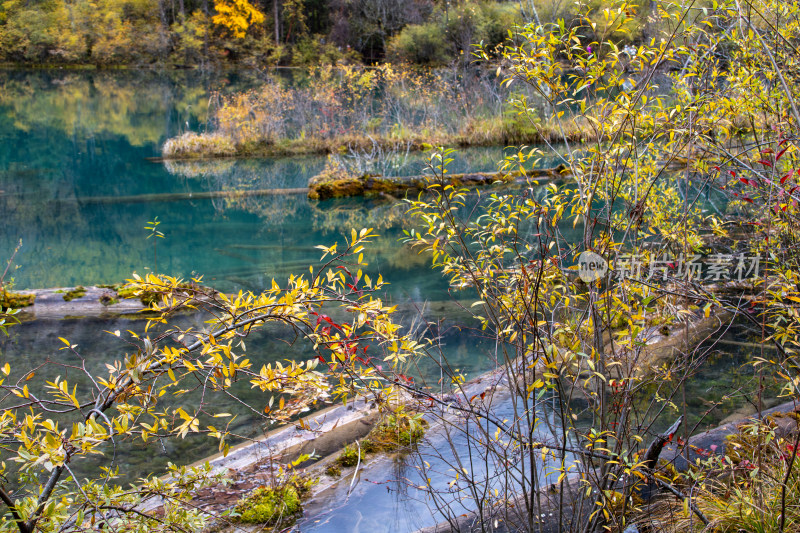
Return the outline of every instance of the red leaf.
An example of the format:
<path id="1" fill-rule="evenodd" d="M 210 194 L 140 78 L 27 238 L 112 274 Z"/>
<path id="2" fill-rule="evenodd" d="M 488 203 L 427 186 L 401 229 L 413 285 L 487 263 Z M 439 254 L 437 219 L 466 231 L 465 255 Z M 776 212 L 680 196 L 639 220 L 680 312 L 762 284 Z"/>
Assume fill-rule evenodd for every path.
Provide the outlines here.
<path id="1" fill-rule="evenodd" d="M 736 173 L 735 172 L 731 170 L 731 171 L 728 172 L 731 174 L 731 176 L 736 177 Z M 798 169 L 799 170 L 800 172 L 800 169 Z"/>
<path id="2" fill-rule="evenodd" d="M 778 162 L 783 155 L 788 149 L 788 148 L 789 147 L 785 148 L 778 153 L 775 159 L 777 160 Z"/>
<path id="3" fill-rule="evenodd" d="M 753 202 L 753 200 L 749 198 L 745 197 L 742 197 L 742 199 L 752 204 Z"/>
<path id="4" fill-rule="evenodd" d="M 789 178 L 790 174 L 787 174 L 780 179 L 780 184 L 784 184 L 787 179 Z"/>
<path id="5" fill-rule="evenodd" d="M 774 165 L 772 163 L 764 160 L 759 160 L 758 163 L 760 163 L 763 165 L 771 167 Z"/>
<path id="6" fill-rule="evenodd" d="M 763 154 L 771 154 L 775 152 L 770 148 L 767 148 L 763 150 L 762 149 L 760 153 Z"/>

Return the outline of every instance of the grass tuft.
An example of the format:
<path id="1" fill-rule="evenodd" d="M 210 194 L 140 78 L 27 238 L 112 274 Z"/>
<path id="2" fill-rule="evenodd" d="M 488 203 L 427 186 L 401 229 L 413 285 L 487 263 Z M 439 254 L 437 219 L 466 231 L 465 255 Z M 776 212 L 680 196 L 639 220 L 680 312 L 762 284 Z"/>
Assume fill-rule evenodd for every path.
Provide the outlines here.
<path id="1" fill-rule="evenodd" d="M 293 475 L 276 487 L 260 487 L 245 498 L 239 501 L 234 510 L 237 516 L 236 520 L 242 523 L 253 524 L 262 524 L 275 527 L 287 527 L 294 523 L 297 517 L 302 510 L 302 501 L 310 495 L 311 488 L 318 480 L 297 475 Z"/>
<path id="2" fill-rule="evenodd" d="M 67 302 L 83 297 L 86 293 L 86 288 L 82 286 L 78 286 L 73 289 L 63 294 L 63 301 Z"/>
<path id="3" fill-rule="evenodd" d="M 164 157 L 179 159 L 184 158 L 217 157 L 233 156 L 238 152 L 233 142 L 226 136 L 219 134 L 199 134 L 191 132 L 187 132 L 180 136 L 167 140 L 162 149 Z"/>
<path id="4" fill-rule="evenodd" d="M 17 309 L 27 307 L 33 305 L 35 300 L 35 295 L 33 294 L 9 291 L 3 289 L 0 293 L 0 309 Z"/>
<path id="5" fill-rule="evenodd" d="M 243 523 L 273 525 L 281 524 L 287 525 L 295 521 L 295 517 L 302 509 L 300 497 L 295 487 L 288 484 L 277 488 L 263 487 L 256 490 L 236 506 L 235 510 L 239 515 L 238 520 Z"/>
<path id="6" fill-rule="evenodd" d="M 354 445 L 347 445 L 336 459 L 336 463 L 341 467 L 347 468 L 354 467 L 360 462 L 365 462 L 366 458 L 366 453 L 364 449 Z"/>

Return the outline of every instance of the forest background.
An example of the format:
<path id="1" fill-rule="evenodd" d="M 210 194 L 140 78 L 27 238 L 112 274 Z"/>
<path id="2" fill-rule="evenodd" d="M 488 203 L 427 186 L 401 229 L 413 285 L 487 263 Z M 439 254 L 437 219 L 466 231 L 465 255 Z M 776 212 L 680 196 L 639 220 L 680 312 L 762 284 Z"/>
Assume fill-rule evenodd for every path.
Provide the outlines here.
<path id="1" fill-rule="evenodd" d="M 42 66 L 79 66 L 186 67 L 217 68 L 225 66 L 252 67 L 348 63 L 372 64 L 386 60 L 425 65 L 443 65 L 458 59 L 471 62 L 470 46 L 481 42 L 489 48 L 499 45 L 513 26 L 539 18 L 550 20 L 560 17 L 571 19 L 569 11 L 577 8 L 565 0 L 548 0 L 534 5 L 530 0 L 497 2 L 478 0 L 255 0 L 251 3 L 246 0 L 6 0 L 0 4 L 0 63 Z M 625 38 L 636 38 L 634 31 Z"/>

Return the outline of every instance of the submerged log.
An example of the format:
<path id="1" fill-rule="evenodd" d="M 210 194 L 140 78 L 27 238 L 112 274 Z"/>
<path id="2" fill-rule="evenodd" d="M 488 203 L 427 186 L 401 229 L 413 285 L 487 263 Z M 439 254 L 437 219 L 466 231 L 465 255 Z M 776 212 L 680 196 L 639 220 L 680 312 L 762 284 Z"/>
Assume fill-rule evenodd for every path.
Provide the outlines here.
<path id="1" fill-rule="evenodd" d="M 684 472 L 699 459 L 704 460 L 710 455 L 725 456 L 729 436 L 738 433 L 741 426 L 757 420 L 770 419 L 775 425 L 775 431 L 781 438 L 797 432 L 800 406 L 792 400 L 764 411 L 758 416 L 745 417 L 691 437 L 684 445 L 679 446 L 672 442 L 659 443 L 664 453 L 659 465 L 670 464 L 677 471 Z M 556 483 L 541 489 L 536 495 L 539 500 L 539 509 L 544 512 L 538 531 L 546 533 L 560 533 L 564 531 L 573 531 L 572 526 L 584 525 L 594 504 L 588 498 L 590 505 L 580 499 L 586 497 L 585 486 L 580 483 L 580 473 L 565 477 L 563 487 Z M 419 529 L 414 533 L 461 533 L 487 530 L 509 532 L 522 530 L 526 525 L 524 512 L 525 497 L 521 495 L 509 495 L 507 507 L 490 509 L 483 517 L 474 511 L 461 514 L 434 526 Z M 660 488 L 668 491 L 680 498 L 687 499 L 687 496 L 669 484 L 656 479 Z M 494 522 L 499 518 L 514 518 L 513 513 L 507 512 L 517 509 L 518 523 Z M 677 431 L 681 418 L 663 434 L 656 437 L 659 442 L 664 436 Z M 702 522 L 709 522 L 689 500 L 688 505 Z M 656 497 L 655 492 L 644 496 Z M 651 458 L 657 456 L 653 451 Z M 564 498 L 560 498 L 562 489 Z"/>
<path id="2" fill-rule="evenodd" d="M 373 175 L 353 176 L 337 176 L 321 175 L 310 179 L 308 198 L 318 200 L 356 196 L 377 195 L 382 193 L 401 195 L 423 191 L 441 185 L 441 181 L 424 176 L 382 177 Z M 554 180 L 565 175 L 570 171 L 564 164 L 552 168 L 542 169 L 532 169 L 524 173 L 518 171 L 512 172 L 489 172 L 450 174 L 445 176 L 445 184 L 456 186 L 486 186 L 498 183 L 520 183 L 533 179 Z"/>
<path id="3" fill-rule="evenodd" d="M 60 202 L 71 201 L 87 204 L 92 203 L 105 204 L 128 203 L 141 203 L 166 202 L 192 200 L 203 200 L 221 198 L 238 199 L 243 198 L 295 194 L 302 194 L 308 192 L 308 188 L 281 188 L 277 189 L 262 189 L 240 190 L 185 192 L 148 194 L 124 196 L 105 196 L 83 197 L 60 200 Z"/>
<path id="4" fill-rule="evenodd" d="M 41 319 L 61 319 L 126 317 L 141 318 L 151 304 L 159 302 L 161 298 L 161 293 L 145 291 L 137 294 L 134 290 L 121 284 L 110 285 L 26 290 L 20 296 L 25 298 L 23 304 L 14 306 L 8 305 L 8 301 L 0 300 L 0 308 L 14 307 L 18 309 L 16 318 L 23 321 L 31 321 Z M 179 300 L 186 300 L 192 297 L 200 299 L 216 295 L 217 291 L 200 285 L 183 283 L 179 287 L 175 297 Z M 191 308 L 185 311 L 192 312 Z"/>

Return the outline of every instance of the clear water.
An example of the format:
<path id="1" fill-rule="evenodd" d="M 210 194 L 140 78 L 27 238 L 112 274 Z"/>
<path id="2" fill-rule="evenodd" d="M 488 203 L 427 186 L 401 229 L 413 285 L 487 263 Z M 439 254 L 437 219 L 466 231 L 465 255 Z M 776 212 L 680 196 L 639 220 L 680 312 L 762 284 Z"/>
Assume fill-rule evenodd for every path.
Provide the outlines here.
<path id="1" fill-rule="evenodd" d="M 432 499 L 427 491 L 419 488 L 430 477 L 433 490 L 448 502 L 450 517 L 474 511 L 476 506 L 470 492 L 448 486 L 459 468 L 466 467 L 478 486 L 488 488 L 489 495 L 494 487 L 504 494 L 503 482 L 508 487 L 517 486 L 521 470 L 530 467 L 523 459 L 509 466 L 473 444 L 477 438 L 475 434 L 468 440 L 463 432 L 451 431 L 447 436 L 440 428 L 427 434 L 416 452 L 406 456 L 380 457 L 364 464 L 357 474 L 355 484 L 351 474 L 304 504 L 304 518 L 297 524 L 300 531 L 318 533 L 346 533 L 413 531 L 442 522 L 446 519 L 440 508 L 442 502 Z M 696 358 L 703 361 L 700 373 L 690 377 L 686 382 L 687 426 L 692 434 L 716 426 L 730 414 L 755 400 L 750 394 L 758 385 L 758 378 L 752 365 L 753 347 L 741 344 L 752 340 L 754 332 L 738 324 L 713 341 L 702 345 L 696 353 Z M 553 472 L 553 465 L 542 462 L 537 457 L 536 466 L 539 483 L 543 486 L 557 481 L 558 474 Z M 513 419 L 517 417 L 509 400 L 495 405 L 492 412 L 498 419 Z M 652 428 L 653 434 L 663 431 L 681 412 L 668 410 L 660 424 Z M 767 383 L 766 397 L 774 398 L 778 391 L 774 383 Z M 546 440 L 546 430 L 538 428 L 533 432 Z M 642 400 L 645 405 L 653 399 L 644 393 Z M 767 406 L 775 404 L 778 400 L 769 400 Z M 751 414 L 745 411 L 738 418 Z"/>
<path id="2" fill-rule="evenodd" d="M 151 162 L 165 139 L 187 129 L 204 129 L 206 105 L 211 90 L 232 90 L 256 83 L 257 74 L 202 76 L 196 73 L 19 71 L 0 71 L 0 210 L 4 223 L 0 238 L 0 258 L 5 262 L 21 239 L 22 246 L 7 277 L 19 289 L 117 283 L 136 273 L 153 269 L 178 276 L 203 275 L 206 283 L 224 291 L 259 290 L 319 261 L 318 244 L 331 244 L 354 228 L 375 227 L 381 236 L 366 253 L 372 272 L 392 281 L 385 297 L 393 302 L 427 309 L 430 317 L 452 316 L 455 309 L 441 276 L 423 259 L 398 242 L 406 222 L 403 206 L 375 200 L 354 199 L 314 203 L 303 194 L 280 194 L 236 199 L 192 199 L 191 192 L 300 188 L 325 165 L 325 157 L 163 164 Z M 28 322 L 10 329 L 10 337 L 0 339 L 0 359 L 22 372 L 48 360 L 63 364 L 40 370 L 28 385 L 36 391 L 57 374 L 79 384 L 90 385 L 70 365 L 83 366 L 102 375 L 105 363 L 121 358 L 128 347 L 103 331 L 143 330 L 144 322 L 126 319 L 71 319 Z M 157 471 L 168 461 L 192 462 L 217 451 L 202 438 L 163 443 L 161 454 L 121 444 L 116 451 L 122 481 Z M 286 332 L 270 330 L 248 339 L 249 356 L 256 366 L 279 359 L 307 357 L 308 346 L 286 347 Z M 447 356 L 462 373 L 475 374 L 490 364 L 475 355 L 475 341 L 455 330 L 444 335 Z M 253 412 L 221 395 L 213 399 L 216 409 L 238 414 L 231 430 L 244 438 L 264 434 L 263 421 Z M 496 169 L 504 151 L 498 147 L 463 151 L 454 161 L 453 171 Z M 397 174 L 418 174 L 424 170 L 425 156 L 412 153 Z M 234 391 L 255 405 L 266 401 L 244 381 Z M 157 216 L 165 239 L 147 240 L 144 226 Z M 79 356 L 61 351 L 61 336 L 78 345 Z M 76 466 L 78 472 L 91 470 L 90 464 Z M 186 324 L 202 320 L 184 316 Z"/>
<path id="3" fill-rule="evenodd" d="M 193 200 L 189 193 L 211 191 L 301 188 L 326 163 L 323 157 L 175 164 L 150 163 L 165 139 L 186 130 L 204 130 L 208 97 L 212 90 L 228 91 L 257 84 L 258 74 L 200 75 L 196 73 L 118 72 L 0 71 L 0 212 L 4 220 L 0 240 L 0 259 L 7 259 L 21 238 L 23 244 L 9 275 L 17 288 L 59 287 L 120 282 L 134 272 L 152 269 L 184 277 L 201 273 L 207 283 L 221 290 L 260 289 L 293 273 L 304 271 L 319 258 L 318 244 L 331 244 L 354 227 L 374 226 L 381 236 L 367 253 L 373 270 L 391 283 L 386 297 L 399 304 L 428 302 L 431 316 L 453 315 L 455 308 L 440 276 L 421 258 L 397 242 L 407 221 L 402 209 L 377 200 L 357 199 L 312 203 L 302 194 L 278 194 L 238 199 Z M 10 337 L 0 339 L 0 365 L 9 360 L 17 369 L 32 368 L 48 360 L 64 364 L 34 377 L 30 387 L 41 386 L 56 373 L 79 380 L 71 365 L 84 364 L 100 372 L 107 360 L 122 357 L 126 347 L 103 330 L 142 329 L 143 323 L 126 319 L 34 321 L 10 329 Z M 431 523 L 424 499 L 406 493 L 401 485 L 359 483 L 350 498 L 330 513 L 330 502 L 340 500 L 342 487 L 333 488 L 330 499 L 314 503 L 304 528 L 319 531 L 397 531 Z M 750 390 L 749 351 L 743 347 L 719 345 L 702 375 L 691 380 L 687 396 L 698 414 L 737 386 Z M 217 451 L 206 439 L 164 442 L 161 451 L 121 445 L 116 456 L 123 482 L 160 470 L 167 461 L 191 462 Z M 446 354 L 452 365 L 470 376 L 491 366 L 490 347 L 453 328 L 444 335 Z M 306 346 L 287 347 L 283 332 L 267 330 L 247 342 L 253 364 L 303 356 Z M 221 396 L 214 399 L 219 409 L 239 414 L 231 430 L 247 438 L 262 434 L 265 428 L 258 416 Z M 452 170 L 496 170 L 501 148 L 460 151 Z M 371 481 L 384 481 L 413 472 L 413 465 L 398 462 L 368 475 Z M 143 226 L 157 216 L 165 235 L 154 248 Z M 82 358 L 62 352 L 59 336 L 78 344 Z M 404 173 L 416 174 L 424 167 L 424 156 L 412 156 Z M 263 400 L 243 382 L 235 391 L 256 404 Z M 713 424 L 725 415 L 722 409 L 706 417 L 693 416 L 692 423 Z M 366 502 L 373 502 L 372 513 L 357 523 L 356 509 L 362 513 Z M 723 407 L 731 411 L 745 400 L 727 400 Z M 77 468 L 91 470 L 90 463 Z"/>
<path id="4" fill-rule="evenodd" d="M 55 287 L 117 282 L 149 268 L 181 276 L 203 274 L 207 282 L 221 290 L 258 289 L 293 272 L 303 271 L 320 257 L 314 245 L 330 244 L 355 227 L 374 224 L 382 235 L 372 252 L 372 267 L 394 282 L 393 294 L 429 292 L 440 281 L 422 261 L 408 261 L 408 252 L 398 245 L 403 211 L 369 213 L 370 201 L 310 203 L 302 193 L 235 200 L 146 201 L 146 195 L 207 191 L 300 188 L 324 166 L 325 157 L 310 157 L 287 160 L 218 161 L 204 164 L 160 164 L 145 159 L 159 154 L 160 142 L 186 129 L 203 129 L 206 119 L 203 103 L 212 89 L 241 85 L 225 79 L 208 79 L 193 74 L 119 73 L 65 73 L 4 71 L 0 73 L 0 207 L 5 225 L 0 240 L 0 257 L 8 258 L 20 238 L 23 244 L 12 274 L 17 288 Z M 459 158 L 453 169 L 496 170 L 502 149 L 478 149 Z M 158 241 L 155 252 L 143 226 L 157 216 L 166 238 Z M 423 155 L 410 157 L 408 174 L 418 173 L 423 167 Z"/>
<path id="5" fill-rule="evenodd" d="M 487 453 L 468 444 L 480 438 L 472 423 L 463 432 L 461 427 L 440 427 L 430 431 L 414 453 L 404 456 L 383 456 L 364 464 L 356 474 L 356 482 L 351 485 L 353 477 L 351 473 L 338 483 L 322 492 L 304 505 L 304 518 L 298 525 L 299 531 L 319 533 L 394 531 L 412 531 L 444 521 L 446 517 L 441 508 L 448 507 L 449 517 L 457 516 L 475 510 L 473 495 L 460 477 L 456 481 L 456 472 L 463 468 L 477 484 L 487 486 L 487 499 L 491 500 L 492 490 L 497 489 L 500 494 L 508 494 L 509 488 L 521 486 L 520 480 L 524 474 L 527 480 L 526 486 L 530 486 L 531 465 L 529 460 L 515 456 L 511 464 L 507 455 Z M 553 472 L 555 466 L 548 457 L 548 461 L 535 460 L 536 475 L 541 485 L 555 482 L 559 475 Z M 500 419 L 514 419 L 515 415 L 511 400 L 498 400 L 492 407 L 492 413 Z M 431 479 L 430 488 L 443 498 L 434 500 L 425 488 L 427 478 Z M 533 429 L 534 438 L 544 438 L 546 429 Z M 488 423 L 484 429 L 491 435 L 497 427 Z"/>
<path id="6" fill-rule="evenodd" d="M 84 368 L 94 376 L 107 375 L 106 364 L 121 359 L 130 348 L 124 340 L 106 332 L 132 330 L 143 332 L 145 324 L 143 320 L 82 318 L 27 321 L 9 329 L 9 337 L 0 337 L 0 367 L 8 361 L 12 367 L 12 381 L 23 377 L 33 368 L 36 373 L 27 383 L 31 391 L 40 391 L 57 376 L 78 387 L 78 395 L 82 402 L 89 400 L 92 385 L 80 369 Z M 114 456 L 114 465 L 120 468 L 118 481 L 131 482 L 145 475 L 162 472 L 168 462 L 186 464 L 208 457 L 218 451 L 215 442 L 203 436 L 190 436 L 185 439 L 168 439 L 147 446 L 118 439 L 116 449 L 107 451 Z M 233 444 L 260 437 L 273 428 L 261 412 L 269 396 L 251 387 L 249 380 L 242 378 L 235 382 L 226 394 L 208 389 L 203 392 L 202 398 L 207 413 L 230 413 L 235 415 L 228 426 Z M 257 370 L 264 364 L 278 361 L 307 359 L 311 346 L 302 342 L 292 343 L 292 333 L 280 327 L 266 327 L 251 333 L 247 340 L 248 356 Z M 453 366 L 469 376 L 485 370 L 488 361 L 475 356 L 484 348 L 475 339 L 446 327 L 441 334 L 446 355 Z M 169 411 L 176 406 L 200 406 L 201 390 L 175 398 L 168 394 L 158 401 L 156 409 Z M 174 319 L 173 324 L 186 328 L 190 327 L 201 328 L 206 317 L 184 315 Z M 71 466 L 79 476 L 93 472 L 94 457 L 79 460 Z M 76 353 L 59 349 L 64 346 L 58 337 L 64 337 L 77 346 Z M 202 425 L 211 424 L 220 427 L 221 420 L 201 416 Z M 49 415 L 63 424 L 71 423 L 73 419 Z M 412 372 L 432 373 L 429 366 Z"/>

